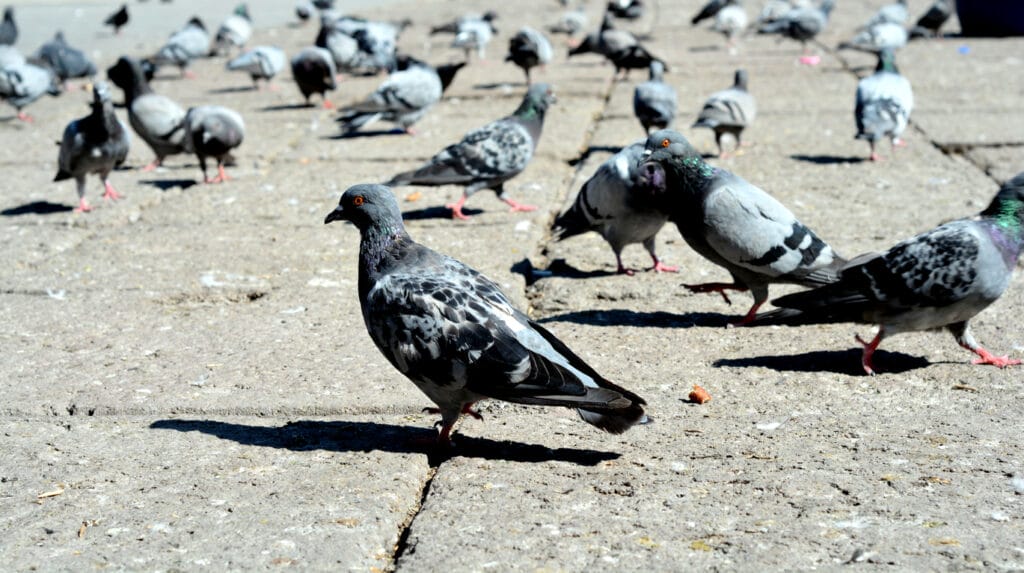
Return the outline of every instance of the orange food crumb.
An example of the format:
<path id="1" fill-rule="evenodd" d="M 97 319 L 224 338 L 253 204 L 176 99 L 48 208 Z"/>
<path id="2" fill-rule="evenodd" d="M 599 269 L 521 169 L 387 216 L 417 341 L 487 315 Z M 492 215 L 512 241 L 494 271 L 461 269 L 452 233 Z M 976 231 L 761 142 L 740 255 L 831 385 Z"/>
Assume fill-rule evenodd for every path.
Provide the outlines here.
<path id="1" fill-rule="evenodd" d="M 422 192 L 418 191 L 409 194 L 405 197 L 405 201 L 410 202 L 414 202 L 418 200 L 422 197 Z"/>
<path id="2" fill-rule="evenodd" d="M 689 394 L 689 400 L 694 403 L 701 404 L 708 402 L 712 399 L 711 395 L 702 387 L 698 385 L 694 385 L 692 390 Z"/>

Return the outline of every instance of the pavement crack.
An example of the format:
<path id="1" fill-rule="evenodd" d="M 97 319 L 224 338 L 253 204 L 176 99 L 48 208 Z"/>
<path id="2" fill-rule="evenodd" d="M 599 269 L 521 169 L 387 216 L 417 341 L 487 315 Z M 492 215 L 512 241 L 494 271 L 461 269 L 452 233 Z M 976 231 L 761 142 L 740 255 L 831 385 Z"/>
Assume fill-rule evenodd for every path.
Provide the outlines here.
<path id="1" fill-rule="evenodd" d="M 430 468 L 422 487 L 419 501 L 404 521 L 399 527 L 399 535 L 390 560 L 390 571 L 398 571 L 400 559 L 407 554 L 415 553 L 416 543 L 410 541 L 413 523 L 423 508 L 429 495 L 432 484 L 442 463 L 447 459 L 435 459 L 435 455 L 431 454 L 428 458 L 430 462 Z"/>

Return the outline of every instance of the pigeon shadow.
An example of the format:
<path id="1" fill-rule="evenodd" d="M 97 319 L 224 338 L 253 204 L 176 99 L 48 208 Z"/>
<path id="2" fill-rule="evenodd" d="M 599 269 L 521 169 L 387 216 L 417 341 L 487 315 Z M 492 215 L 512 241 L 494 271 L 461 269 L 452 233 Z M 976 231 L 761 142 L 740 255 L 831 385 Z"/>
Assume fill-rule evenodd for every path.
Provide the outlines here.
<path id="1" fill-rule="evenodd" d="M 602 153 L 604 152 L 613 154 L 620 152 L 623 146 L 590 146 L 585 150 L 576 158 L 572 159 L 567 162 L 569 166 L 576 166 L 585 161 L 594 153 Z"/>
<path id="2" fill-rule="evenodd" d="M 789 355 L 760 356 L 734 359 L 719 359 L 712 364 L 717 367 L 763 367 L 778 371 L 799 372 L 829 372 L 850 375 L 865 375 L 861 362 L 862 351 L 858 348 L 842 351 L 818 351 Z M 880 373 L 898 374 L 929 366 L 931 362 L 925 358 L 902 353 L 879 350 L 874 355 L 874 364 Z"/>
<path id="3" fill-rule="evenodd" d="M 724 327 L 738 317 L 716 313 L 697 313 L 675 314 L 663 311 L 649 312 L 641 312 L 625 309 L 614 309 L 610 310 L 590 310 L 569 312 L 544 318 L 537 321 L 542 324 L 553 322 L 569 322 L 577 324 L 596 326 L 622 326 L 672 328 L 712 327 Z"/>
<path id="4" fill-rule="evenodd" d="M 140 180 L 139 183 L 157 188 L 163 191 L 165 191 L 176 188 L 187 189 L 198 184 L 197 180 L 191 179 L 153 179 L 151 180 Z"/>
<path id="5" fill-rule="evenodd" d="M 618 453 L 576 448 L 550 448 L 540 445 L 493 440 L 456 434 L 453 438 L 454 446 L 450 448 L 435 448 L 414 443 L 436 437 L 436 431 L 425 428 L 359 421 L 317 421 L 303 420 L 287 423 L 282 426 L 255 426 L 210 420 L 165 419 L 155 421 L 150 425 L 150 429 L 186 432 L 198 432 L 245 445 L 301 451 L 365 452 L 376 451 L 405 454 L 426 454 L 431 465 L 435 467 L 445 460 L 461 457 L 529 463 L 560 461 L 586 466 L 592 466 L 621 457 Z"/>
<path id="6" fill-rule="evenodd" d="M 471 88 L 478 90 L 491 90 L 507 88 L 512 88 L 527 87 L 525 81 L 520 82 L 508 82 L 488 83 L 474 84 Z"/>
<path id="7" fill-rule="evenodd" d="M 864 162 L 866 158 L 858 156 L 849 157 L 829 155 L 816 155 L 794 154 L 789 157 L 795 160 L 822 165 L 839 164 L 852 164 Z"/>
<path id="8" fill-rule="evenodd" d="M 510 266 L 511 273 L 520 274 L 525 278 L 527 286 L 531 286 L 541 279 L 552 277 L 582 279 L 606 277 L 616 275 L 616 271 L 602 270 L 585 271 L 571 266 L 562 258 L 553 260 L 546 269 L 536 269 L 527 257 Z"/>
<path id="9" fill-rule="evenodd" d="M 267 106 L 259 109 L 258 111 L 263 112 L 290 111 L 304 109 L 309 109 L 319 107 L 315 104 L 311 102 L 309 103 L 286 104 Z"/>
<path id="10" fill-rule="evenodd" d="M 52 203 L 45 201 L 37 201 L 0 211 L 0 215 L 9 217 L 33 214 L 42 215 L 66 212 L 73 211 L 72 207 L 67 205 Z"/>
<path id="11" fill-rule="evenodd" d="M 226 94 L 246 92 L 257 91 L 257 87 L 250 85 L 248 86 L 234 86 L 219 88 L 211 89 L 206 93 L 213 94 Z"/>
<path id="12" fill-rule="evenodd" d="M 331 136 L 325 136 L 321 139 L 336 140 L 343 140 L 364 138 L 368 137 L 389 136 L 400 136 L 411 135 L 396 127 L 395 129 L 385 130 L 354 131 L 346 133 L 341 133 Z"/>
<path id="13" fill-rule="evenodd" d="M 451 209 L 441 206 L 435 206 L 404 212 L 402 214 L 403 220 L 408 221 L 436 219 L 452 219 L 452 213 Z M 468 216 L 471 216 L 483 213 L 482 209 L 464 208 L 463 213 Z"/>

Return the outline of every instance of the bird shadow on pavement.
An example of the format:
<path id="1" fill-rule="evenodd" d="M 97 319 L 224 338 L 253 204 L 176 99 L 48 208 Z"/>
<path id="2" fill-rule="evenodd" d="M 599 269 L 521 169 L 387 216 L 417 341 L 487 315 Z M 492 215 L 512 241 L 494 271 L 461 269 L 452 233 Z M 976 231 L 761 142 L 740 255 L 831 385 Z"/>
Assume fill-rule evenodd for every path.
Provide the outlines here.
<path id="1" fill-rule="evenodd" d="M 43 201 L 35 201 L 15 207 L 13 207 L 0 211 L 0 215 L 8 217 L 33 214 L 40 215 L 68 212 L 74 210 L 71 206 Z"/>
<path id="2" fill-rule="evenodd" d="M 321 137 L 321 139 L 332 140 L 343 140 L 364 138 L 368 137 L 389 136 L 408 136 L 406 132 L 398 128 L 387 130 L 377 130 L 355 131 L 328 136 Z"/>
<path id="3" fill-rule="evenodd" d="M 258 91 L 257 87 L 250 85 L 244 86 L 232 86 L 208 90 L 207 94 L 228 94 L 245 92 Z"/>
<path id="4" fill-rule="evenodd" d="M 726 327 L 731 320 L 736 320 L 735 316 L 713 313 L 698 313 L 675 314 L 663 311 L 649 312 L 641 312 L 625 309 L 614 309 L 610 310 L 596 310 L 574 311 L 542 318 L 536 322 L 543 324 L 553 322 L 569 322 L 578 324 L 598 326 L 624 326 L 674 328 L 710 327 Z"/>
<path id="5" fill-rule="evenodd" d="M 851 375 L 865 375 L 861 362 L 862 351 L 858 348 L 841 351 L 817 351 L 788 355 L 759 356 L 733 359 L 719 359 L 712 364 L 716 367 L 763 367 L 778 371 L 799 372 L 828 372 Z M 879 350 L 874 354 L 874 365 L 879 373 L 900 374 L 928 366 L 932 363 L 925 358 L 898 352 Z"/>
<path id="6" fill-rule="evenodd" d="M 319 421 L 303 420 L 287 423 L 282 426 L 255 426 L 211 420 L 165 419 L 156 421 L 149 425 L 151 429 L 185 432 L 198 432 L 245 445 L 304 451 L 366 452 L 373 451 L 408 454 L 426 454 L 433 467 L 446 460 L 459 457 L 532 463 L 554 461 L 560 461 L 589 466 L 621 457 L 619 453 L 575 448 L 550 448 L 541 445 L 501 441 L 455 434 L 453 438 L 454 446 L 447 449 L 415 443 L 436 437 L 436 431 L 425 428 L 360 421 Z"/>
<path id="7" fill-rule="evenodd" d="M 526 87 L 525 81 L 518 82 L 510 81 L 505 82 L 489 83 L 474 84 L 471 89 L 480 90 L 490 90 L 508 88 L 515 88 Z"/>
<path id="8" fill-rule="evenodd" d="M 823 155 L 816 155 L 794 154 L 789 157 L 795 160 L 812 163 L 820 165 L 843 164 L 849 164 L 860 163 L 866 161 L 866 157 L 855 156 L 843 157 L 845 156 Z"/>
<path id="9" fill-rule="evenodd" d="M 403 220 L 407 221 L 437 219 L 452 219 L 452 210 L 443 206 L 434 206 L 408 211 L 403 211 L 402 216 Z M 479 209 L 464 208 L 463 213 L 468 216 L 471 216 L 483 213 L 483 210 Z"/>
<path id="10" fill-rule="evenodd" d="M 267 106 L 259 109 L 260 112 L 293 111 L 291 110 L 310 109 L 317 108 L 318 106 L 312 103 L 298 103 L 296 104 L 284 104 Z"/>
<path id="11" fill-rule="evenodd" d="M 157 188 L 164 192 L 174 188 L 187 189 L 198 184 L 197 180 L 191 179 L 152 179 L 150 180 L 140 180 L 139 183 Z"/>
<path id="12" fill-rule="evenodd" d="M 623 148 L 620 146 L 606 146 L 599 145 L 595 146 L 590 146 L 577 157 L 567 162 L 569 166 L 576 166 L 585 161 L 594 153 L 612 153 L 610 154 L 618 153 Z"/>

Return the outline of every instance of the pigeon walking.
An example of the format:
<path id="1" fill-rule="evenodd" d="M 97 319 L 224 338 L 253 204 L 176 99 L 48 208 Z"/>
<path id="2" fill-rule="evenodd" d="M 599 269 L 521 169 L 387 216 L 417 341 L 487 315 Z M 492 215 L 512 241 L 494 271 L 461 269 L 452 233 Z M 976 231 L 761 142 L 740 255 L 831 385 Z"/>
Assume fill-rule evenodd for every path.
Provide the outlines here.
<path id="1" fill-rule="evenodd" d="M 1008 286 L 1024 245 L 1024 176 L 1022 172 L 1003 185 L 991 203 L 978 217 L 953 221 L 901 242 L 882 253 L 870 253 L 856 258 L 841 269 L 839 281 L 813 290 L 788 295 L 772 301 L 780 309 L 763 314 L 755 324 L 808 324 L 850 322 L 879 325 L 877 335 L 868 343 L 857 335 L 856 340 L 863 346 L 862 367 L 869 376 L 876 372 L 872 357 L 882 340 L 898 333 L 946 328 L 952 333 L 958 344 L 978 356 L 974 363 L 1002 367 L 1021 364 L 1021 360 L 995 356 L 977 343 L 970 330 L 969 321 L 1001 296 Z"/>
<path id="2" fill-rule="evenodd" d="M 54 182 L 75 178 L 79 203 L 74 212 L 86 212 L 92 209 L 85 198 L 86 176 L 95 173 L 100 177 L 105 189 L 103 200 L 121 199 L 109 180 L 109 173 L 126 159 L 129 149 L 130 138 L 128 132 L 116 117 L 111 100 L 110 90 L 105 82 L 96 82 L 93 87 L 92 112 L 87 116 L 69 123 L 64 132 L 58 157 L 58 170 Z"/>
<path id="3" fill-rule="evenodd" d="M 648 69 L 653 61 L 660 61 L 664 66 L 664 61 L 651 54 L 639 41 L 635 36 L 627 31 L 615 28 L 611 15 L 606 13 L 599 31 L 589 34 L 579 43 L 570 49 L 568 57 L 588 53 L 596 53 L 602 55 L 615 66 L 616 74 L 623 79 L 627 78 L 630 69 Z"/>
<path id="4" fill-rule="evenodd" d="M 518 311 L 495 283 L 462 263 L 416 243 L 405 230 L 392 190 L 380 185 L 357 185 L 346 190 L 337 206 L 325 219 L 325 223 L 341 220 L 353 222 L 361 231 L 358 290 L 364 321 L 371 339 L 392 365 L 413 382 L 438 408 L 429 410 L 442 415 L 437 443 L 448 445 L 453 427 L 463 413 L 481 419 L 472 405 L 487 398 L 523 404 L 574 407 L 584 421 L 610 433 L 620 434 L 644 419 L 644 399 L 602 377 L 553 334 Z"/>
<path id="5" fill-rule="evenodd" d="M 187 69 L 193 59 L 205 57 L 210 53 L 211 39 L 202 21 L 197 17 L 192 17 L 182 29 L 172 34 L 168 41 L 152 58 L 153 63 L 157 65 L 176 65 L 181 71 L 182 77 L 194 77 L 194 73 Z"/>
<path id="6" fill-rule="evenodd" d="M 433 105 L 440 101 L 442 94 L 442 82 L 436 70 L 424 62 L 409 58 L 405 69 L 394 73 L 370 95 L 361 102 L 342 108 L 338 120 L 341 126 L 343 134 L 349 134 L 375 121 L 382 119 L 396 123 L 405 132 L 409 134 L 415 133 L 411 126 L 425 115 Z"/>
<path id="7" fill-rule="evenodd" d="M 219 27 L 214 38 L 213 55 L 219 55 L 227 53 L 233 48 L 243 48 L 252 35 L 252 25 L 251 18 L 247 5 L 243 3 L 238 5 L 231 15 L 227 17 Z"/>
<path id="8" fill-rule="evenodd" d="M 75 78 L 93 77 L 96 73 L 96 67 L 83 52 L 69 45 L 66 41 L 63 32 L 58 31 L 52 40 L 40 47 L 35 56 L 40 61 L 45 63 L 62 82 Z"/>
<path id="9" fill-rule="evenodd" d="M 129 21 L 128 4 L 123 4 L 120 8 L 105 19 L 104 24 L 113 28 L 115 35 L 119 35 L 122 29 Z"/>
<path id="10" fill-rule="evenodd" d="M 553 54 L 552 46 L 544 34 L 525 25 L 510 39 L 509 52 L 505 61 L 510 61 L 523 70 L 526 77 L 527 85 L 531 85 L 531 69 L 538 66 L 542 67 L 551 61 Z"/>
<path id="11" fill-rule="evenodd" d="M 793 8 L 775 20 L 763 23 L 758 29 L 758 34 L 778 34 L 801 42 L 803 49 L 803 56 L 799 59 L 800 63 L 807 65 L 818 65 L 821 60 L 820 56 L 812 55 L 808 52 L 807 42 L 819 34 L 827 25 L 830 13 L 834 6 L 835 0 L 823 0 L 820 6 L 809 6 Z"/>
<path id="12" fill-rule="evenodd" d="M 150 146 L 156 157 L 151 163 L 144 167 L 142 171 L 151 171 L 162 165 L 164 157 L 185 152 L 185 131 L 184 126 L 185 110 L 170 98 L 153 92 L 146 79 L 140 63 L 128 57 L 121 57 L 116 64 L 107 70 L 107 76 L 112 82 L 124 91 L 125 105 L 128 110 L 129 122 L 135 132 Z"/>
<path id="13" fill-rule="evenodd" d="M 326 96 L 326 92 L 335 90 L 337 86 L 336 79 L 337 69 L 331 53 L 327 49 L 316 47 L 307 47 L 300 51 L 291 61 L 292 76 L 308 105 L 311 94 L 320 94 L 323 99 L 323 107 L 329 109 L 334 107 L 332 102 Z"/>
<path id="14" fill-rule="evenodd" d="M 18 28 L 14 18 L 14 9 L 9 6 L 4 9 L 3 19 L 0 23 L 0 45 L 14 45 L 18 37 Z"/>
<path id="15" fill-rule="evenodd" d="M 708 165 L 681 134 L 666 129 L 649 135 L 645 149 L 646 160 L 640 167 L 641 187 L 678 228 L 685 241 L 700 255 L 729 271 L 734 282 L 685 285 L 693 292 L 718 292 L 729 303 L 725 290 L 750 290 L 754 300 L 752 307 L 737 324 L 749 324 L 768 297 L 768 285 L 776 281 L 814 287 L 835 282 L 838 269 L 846 262 L 794 216 L 788 209 L 766 192 L 728 171 Z"/>
<path id="16" fill-rule="evenodd" d="M 910 32 L 910 39 L 921 38 L 930 38 L 939 36 L 939 30 L 951 16 L 954 10 L 954 4 L 953 0 L 936 0 L 923 15 L 919 18 Z"/>
<path id="17" fill-rule="evenodd" d="M 864 29 L 881 23 L 891 23 L 903 26 L 906 22 L 909 16 L 908 11 L 907 0 L 897 0 L 896 2 L 881 7 L 868 21 L 864 26 Z"/>
<path id="18" fill-rule="evenodd" d="M 664 65 L 659 61 L 655 61 L 650 64 L 650 80 L 637 85 L 634 91 L 633 106 L 634 112 L 645 131 L 648 135 L 652 129 L 664 129 L 670 126 L 676 114 L 678 102 L 678 97 L 674 88 L 664 82 Z"/>
<path id="19" fill-rule="evenodd" d="M 273 90 L 277 88 L 270 83 L 278 73 L 284 69 L 288 62 L 285 52 L 276 46 L 256 46 L 232 59 L 226 65 L 226 69 L 234 71 L 244 71 L 250 75 L 255 89 L 259 89 L 261 79 L 266 81 L 268 89 Z"/>
<path id="20" fill-rule="evenodd" d="M 757 111 L 756 100 L 747 90 L 748 75 L 745 70 L 740 69 L 735 72 L 734 83 L 731 88 L 713 93 L 707 100 L 692 127 L 705 127 L 713 130 L 719 151 L 719 158 L 725 159 L 729 156 L 723 143 L 723 139 L 734 139 L 737 151 L 742 144 L 741 135 L 744 129 L 752 123 L 756 116 Z"/>
<path id="21" fill-rule="evenodd" d="M 242 117 L 235 111 L 225 107 L 213 105 L 206 105 L 188 109 L 184 121 L 185 132 L 184 145 L 186 150 L 195 154 L 199 161 L 205 183 L 219 183 L 230 180 L 224 169 L 224 163 L 231 157 L 230 152 L 242 143 L 245 129 Z M 216 159 L 218 175 L 211 179 L 207 173 L 207 160 L 210 156 Z"/>
<path id="22" fill-rule="evenodd" d="M 47 68 L 30 63 L 22 62 L 0 69 L 0 97 L 16 109 L 18 119 L 27 122 L 34 121 L 31 117 L 22 110 L 45 94 L 55 96 L 60 94 L 60 85 L 55 75 Z"/>
<path id="23" fill-rule="evenodd" d="M 665 265 L 655 253 L 655 237 L 668 220 L 668 216 L 652 204 L 647 204 L 647 196 L 635 190 L 639 179 L 638 169 L 646 143 L 642 140 L 625 147 L 602 164 L 591 178 L 583 185 L 570 208 L 557 217 L 552 228 L 552 235 L 557 242 L 590 231 L 598 232 L 608 243 L 616 257 L 617 273 L 633 275 L 634 271 L 625 267 L 622 262 L 621 253 L 625 246 L 641 242 L 653 260 L 652 270 L 658 272 L 678 272 L 678 267 Z"/>
<path id="24" fill-rule="evenodd" d="M 556 100 L 549 84 L 538 83 L 531 86 L 519 107 L 512 115 L 467 133 L 461 141 L 447 147 L 418 169 L 396 175 L 386 184 L 390 186 L 411 185 L 434 186 L 453 184 L 465 186 L 463 194 L 457 202 L 446 206 L 451 209 L 453 218 L 469 219 L 461 210 L 467 198 L 480 189 L 492 189 L 502 201 L 509 205 L 512 211 L 534 211 L 536 206 L 520 204 L 505 196 L 504 183 L 522 172 L 532 158 L 541 134 L 546 111 Z"/>
<path id="25" fill-rule="evenodd" d="M 873 74 L 862 79 L 858 84 L 856 95 L 855 115 L 858 132 L 855 138 L 867 140 L 871 148 L 870 159 L 877 162 L 882 159 L 876 151 L 876 143 L 883 138 L 889 137 L 894 147 L 906 145 L 900 138 L 908 123 L 914 105 L 913 94 L 909 81 L 897 71 L 893 51 L 886 49 L 879 54 L 877 67 Z"/>

